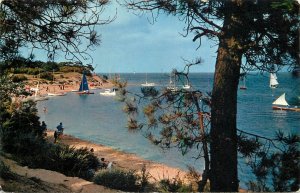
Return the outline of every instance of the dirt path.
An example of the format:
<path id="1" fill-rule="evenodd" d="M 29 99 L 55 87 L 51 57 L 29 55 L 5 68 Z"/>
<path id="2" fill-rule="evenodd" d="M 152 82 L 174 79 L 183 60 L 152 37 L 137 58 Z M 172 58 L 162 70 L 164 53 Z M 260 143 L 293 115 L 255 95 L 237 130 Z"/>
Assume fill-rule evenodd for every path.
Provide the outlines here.
<path id="1" fill-rule="evenodd" d="M 121 191 L 112 190 L 107 188 L 79 178 L 75 177 L 68 177 L 60 173 L 53 171 L 42 169 L 30 169 L 27 167 L 23 167 L 19 165 L 14 161 L 3 157 L 0 159 L 6 164 L 4 165 L 9 166 L 11 171 L 21 176 L 26 177 L 27 181 L 23 180 L 21 184 L 19 179 L 9 186 L 15 186 L 13 188 L 19 192 L 48 192 L 67 193 L 71 192 L 76 193 L 92 193 L 109 192 L 107 193 L 114 192 L 119 192 Z M 23 187 L 17 187 L 17 185 L 21 186 Z M 32 178 L 34 181 L 30 181 Z M 38 183 L 33 182 L 35 181 Z"/>

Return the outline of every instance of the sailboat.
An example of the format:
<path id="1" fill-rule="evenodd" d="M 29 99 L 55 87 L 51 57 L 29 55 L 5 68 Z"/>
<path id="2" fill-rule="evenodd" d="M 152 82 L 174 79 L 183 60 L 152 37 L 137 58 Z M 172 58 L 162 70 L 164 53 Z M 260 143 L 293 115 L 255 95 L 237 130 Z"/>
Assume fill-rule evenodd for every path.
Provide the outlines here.
<path id="1" fill-rule="evenodd" d="M 78 92 L 76 93 L 81 95 L 88 94 L 94 94 L 94 92 L 90 92 L 86 76 L 85 77 L 85 73 L 83 73 L 82 79 Z"/>
<path id="2" fill-rule="evenodd" d="M 275 73 L 270 73 L 270 88 L 277 88 L 279 84 L 277 80 L 277 77 Z"/>
<path id="3" fill-rule="evenodd" d="M 243 79 L 243 85 L 241 86 L 240 87 L 241 90 L 246 90 L 247 89 L 246 84 L 246 78 L 245 77 L 241 78 Z"/>
<path id="4" fill-rule="evenodd" d="M 48 97 L 46 96 L 42 96 L 38 95 L 39 89 L 39 83 L 38 81 L 37 88 L 35 90 L 35 94 L 33 100 L 35 101 L 39 101 L 48 100 Z"/>
<path id="5" fill-rule="evenodd" d="M 178 88 L 176 86 L 176 81 L 174 77 L 174 83 L 172 80 L 172 74 L 171 72 L 170 77 L 169 86 L 167 86 L 167 89 L 173 92 L 179 91 L 178 90 Z"/>
<path id="6" fill-rule="evenodd" d="M 182 88 L 187 90 L 191 88 L 190 84 L 189 83 L 188 79 L 187 78 L 187 82 Z"/>
<path id="7" fill-rule="evenodd" d="M 294 111 L 299 111 L 300 113 L 300 107 L 296 106 L 290 106 L 287 102 L 285 98 L 285 93 L 284 93 L 271 104 L 273 104 L 272 107 L 273 110 L 279 110 Z"/>
<path id="8" fill-rule="evenodd" d="M 111 89 L 105 89 L 104 92 L 100 92 L 99 94 L 105 96 L 116 96 L 116 93 L 117 89 L 115 88 Z"/>
<path id="9" fill-rule="evenodd" d="M 146 75 L 146 83 L 141 84 L 141 86 L 146 87 L 154 87 L 155 85 L 155 83 L 148 83 L 147 80 L 147 72 Z"/>
<path id="10" fill-rule="evenodd" d="M 182 88 L 187 90 L 191 88 L 192 87 L 188 84 L 187 84 L 182 87 Z"/>

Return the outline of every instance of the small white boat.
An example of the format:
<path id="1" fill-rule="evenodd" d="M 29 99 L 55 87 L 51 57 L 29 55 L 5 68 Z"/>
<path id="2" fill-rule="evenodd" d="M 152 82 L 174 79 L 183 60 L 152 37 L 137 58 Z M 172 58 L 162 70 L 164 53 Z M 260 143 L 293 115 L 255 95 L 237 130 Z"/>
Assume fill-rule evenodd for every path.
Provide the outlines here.
<path id="1" fill-rule="evenodd" d="M 294 111 L 299 111 L 300 113 L 300 107 L 296 106 L 290 106 L 287 102 L 285 98 L 285 93 L 284 93 L 271 104 L 273 104 L 272 109 L 275 110 L 279 110 Z"/>
<path id="2" fill-rule="evenodd" d="M 115 96 L 116 94 L 116 89 L 114 88 L 112 89 L 105 89 L 104 92 L 100 92 L 99 94 L 105 96 Z"/>
<path id="3" fill-rule="evenodd" d="M 270 73 L 270 85 L 269 83 L 270 88 L 277 88 L 279 84 L 278 80 L 277 82 L 277 77 L 275 73 Z"/>
<path id="4" fill-rule="evenodd" d="M 182 88 L 187 90 L 191 88 L 192 87 L 188 84 L 187 84 L 182 87 Z"/>
<path id="5" fill-rule="evenodd" d="M 50 99 L 46 96 L 43 96 L 39 94 L 39 81 L 36 88 L 31 88 L 30 90 L 35 92 L 34 96 L 28 97 L 27 96 L 28 100 L 38 101 L 42 101 Z"/>
<path id="6" fill-rule="evenodd" d="M 146 74 L 146 82 L 142 84 L 141 85 L 141 86 L 146 87 L 154 87 L 155 85 L 155 83 L 148 83 L 147 80 L 147 72 Z"/>
<path id="7" fill-rule="evenodd" d="M 62 92 L 58 93 L 48 93 L 48 96 L 65 96 L 67 94 L 65 92 Z"/>
<path id="8" fill-rule="evenodd" d="M 169 86 L 168 85 L 167 90 L 169 90 L 173 92 L 175 92 L 179 90 L 176 86 Z"/>
<path id="9" fill-rule="evenodd" d="M 179 90 L 177 86 L 176 85 L 175 75 L 174 77 L 174 81 L 172 81 L 172 72 L 170 76 L 169 85 L 167 86 L 167 90 L 169 90 L 173 92 L 175 92 Z"/>
<path id="10" fill-rule="evenodd" d="M 240 86 L 240 89 L 243 90 L 247 90 L 246 83 L 246 78 L 244 77 L 242 77 L 243 85 Z"/>
<path id="11" fill-rule="evenodd" d="M 148 83 L 146 80 L 146 83 L 141 84 L 141 86 L 146 87 L 154 87 L 155 85 L 155 83 Z"/>

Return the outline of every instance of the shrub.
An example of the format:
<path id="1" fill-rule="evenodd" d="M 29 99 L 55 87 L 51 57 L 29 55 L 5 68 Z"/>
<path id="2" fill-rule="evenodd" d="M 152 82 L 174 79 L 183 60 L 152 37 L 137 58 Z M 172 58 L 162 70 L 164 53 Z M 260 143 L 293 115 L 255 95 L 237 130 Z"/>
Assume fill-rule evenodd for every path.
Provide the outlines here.
<path id="1" fill-rule="evenodd" d="M 114 189 L 119 189 L 117 190 L 136 192 L 140 190 L 140 186 L 138 185 L 138 181 L 139 177 L 132 171 L 124 171 L 119 169 L 115 169 L 111 171 L 104 170 L 100 171 L 94 178 L 94 182 L 97 184 Z"/>
<path id="2" fill-rule="evenodd" d="M 43 133 L 40 125 L 39 118 L 37 115 L 37 110 L 33 101 L 29 101 L 22 103 L 18 109 L 16 108 L 9 112 L 9 116 L 3 123 L 1 129 L 1 135 L 2 149 L 10 153 L 19 154 L 23 155 L 29 152 L 33 153 L 36 149 L 35 147 L 35 143 L 43 140 L 42 135 Z"/>
<path id="3" fill-rule="evenodd" d="M 171 180 L 169 179 L 162 179 L 159 183 L 160 189 L 162 189 L 162 191 L 171 192 L 191 192 L 193 191 L 191 186 L 189 185 L 184 184 L 182 180 L 177 176 L 177 177 Z"/>
<path id="4" fill-rule="evenodd" d="M 49 72 L 44 72 L 40 74 L 40 78 L 43 79 L 45 79 L 51 81 L 53 80 L 53 74 Z"/>
<path id="5" fill-rule="evenodd" d="M 3 161 L 0 161 L 0 176 L 2 179 L 6 179 L 6 180 L 10 179 L 14 179 L 15 175 L 15 174 L 11 172 L 10 168 L 3 163 Z"/>
<path id="6" fill-rule="evenodd" d="M 73 147 L 59 145 L 53 144 L 45 144 L 38 147 L 43 150 L 33 155 L 23 156 L 22 159 L 22 164 L 34 168 L 42 168 L 57 171 L 66 175 L 67 176 L 76 176 L 84 179 L 91 180 L 94 176 L 95 171 L 97 170 L 100 164 L 96 156 L 95 156 L 86 148 L 76 149 Z"/>
<path id="7" fill-rule="evenodd" d="M 12 77 L 12 81 L 17 83 L 20 82 L 27 80 L 29 79 L 25 76 L 23 75 L 15 75 Z"/>
<path id="8" fill-rule="evenodd" d="M 99 163 L 98 159 L 87 148 L 76 149 L 72 147 L 47 143 L 43 138 L 42 134 L 43 134 L 37 114 L 37 110 L 33 101 L 29 101 L 23 103 L 18 110 L 15 109 L 8 113 L 6 120 L 1 124 L 1 143 L 3 150 L 14 155 L 16 159 L 24 165 L 35 168 L 41 168 L 48 169 L 60 172 L 68 176 L 76 176 L 90 180 L 94 175 L 94 171 L 98 170 Z"/>
<path id="9" fill-rule="evenodd" d="M 82 66 L 63 66 L 59 68 L 59 71 L 62 72 L 75 72 L 82 73 L 84 71 L 84 67 Z"/>

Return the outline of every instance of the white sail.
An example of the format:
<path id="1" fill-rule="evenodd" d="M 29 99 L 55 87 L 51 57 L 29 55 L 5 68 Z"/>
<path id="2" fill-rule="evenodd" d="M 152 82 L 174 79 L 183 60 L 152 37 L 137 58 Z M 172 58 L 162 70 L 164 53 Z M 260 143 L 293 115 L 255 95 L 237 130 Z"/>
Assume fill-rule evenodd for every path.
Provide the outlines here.
<path id="1" fill-rule="evenodd" d="M 275 73 L 271 73 L 270 76 L 270 87 L 272 88 L 276 88 L 277 87 L 279 83 L 278 83 L 276 74 Z"/>
<path id="2" fill-rule="evenodd" d="M 276 105 L 278 105 L 289 106 L 289 105 L 286 100 L 285 97 L 285 93 L 284 93 L 271 104 Z"/>

